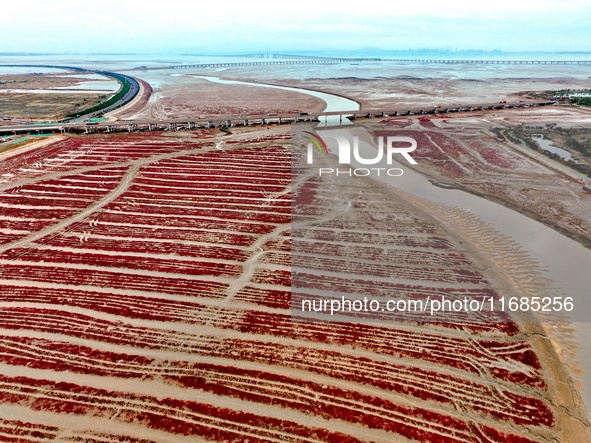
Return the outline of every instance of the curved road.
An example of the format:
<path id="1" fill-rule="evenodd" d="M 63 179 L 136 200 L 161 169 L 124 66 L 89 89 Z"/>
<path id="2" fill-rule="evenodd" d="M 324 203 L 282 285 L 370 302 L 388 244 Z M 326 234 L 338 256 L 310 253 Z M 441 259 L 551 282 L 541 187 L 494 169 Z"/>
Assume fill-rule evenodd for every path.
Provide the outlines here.
<path id="1" fill-rule="evenodd" d="M 103 114 L 123 106 L 132 100 L 140 90 L 138 81 L 133 77 L 122 74 L 116 74 L 119 76 L 125 77 L 130 84 L 130 88 L 124 96 L 115 103 L 101 110 L 81 115 L 73 119 L 59 121 L 59 123 L 80 123 L 87 119 L 95 117 L 99 114 Z M 78 67 L 55 65 L 20 64 L 2 64 L 0 67 L 30 67 L 49 68 L 75 71 L 81 73 L 85 73 L 90 74 L 94 73 L 107 76 L 111 76 L 112 79 L 118 81 L 111 72 L 105 71 L 92 70 Z"/>
<path id="2" fill-rule="evenodd" d="M 87 119 L 95 117 L 99 114 L 104 114 L 111 111 L 121 107 L 133 100 L 138 93 L 140 88 L 137 80 L 133 77 L 122 74 L 117 74 L 124 77 L 130 82 L 130 88 L 124 96 L 119 100 L 113 104 L 107 107 L 100 110 L 82 115 L 73 119 L 62 121 L 62 123 L 80 123 Z M 109 75 L 110 73 L 106 71 L 90 71 L 88 72 L 98 73 L 104 75 Z"/>

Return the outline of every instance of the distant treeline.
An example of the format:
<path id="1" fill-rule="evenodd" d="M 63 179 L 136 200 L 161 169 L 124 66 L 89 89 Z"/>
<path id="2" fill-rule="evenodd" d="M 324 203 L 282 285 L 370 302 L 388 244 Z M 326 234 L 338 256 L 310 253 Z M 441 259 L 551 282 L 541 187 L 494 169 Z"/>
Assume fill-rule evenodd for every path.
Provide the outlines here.
<path id="1" fill-rule="evenodd" d="M 591 97 L 573 97 L 569 100 L 574 104 L 584 106 L 591 106 Z"/>
<path id="2" fill-rule="evenodd" d="M 492 128 L 492 132 L 496 133 L 498 140 L 504 135 L 512 141 L 518 144 L 525 143 L 527 147 L 533 150 L 540 151 L 549 158 L 559 162 L 568 166 L 572 169 L 586 175 L 591 178 L 591 166 L 583 163 L 578 163 L 571 159 L 566 160 L 559 155 L 543 149 L 540 146 L 535 140 L 528 135 L 527 131 L 534 129 L 538 132 L 545 132 L 543 127 L 536 128 L 524 127 L 519 127 L 509 130 L 503 130 L 503 128 Z M 578 130 L 573 128 L 563 128 L 557 127 L 554 123 L 545 129 L 555 131 L 563 135 L 566 146 L 581 153 L 587 157 L 591 156 L 591 139 L 584 142 L 579 142 L 574 138 L 572 132 Z"/>

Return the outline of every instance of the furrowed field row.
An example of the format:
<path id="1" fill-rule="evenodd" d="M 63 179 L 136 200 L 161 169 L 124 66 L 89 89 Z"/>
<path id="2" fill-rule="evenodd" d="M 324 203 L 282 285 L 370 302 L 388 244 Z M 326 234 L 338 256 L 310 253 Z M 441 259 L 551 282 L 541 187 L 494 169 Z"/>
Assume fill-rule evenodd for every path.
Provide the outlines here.
<path id="1" fill-rule="evenodd" d="M 197 178 L 203 174 L 225 175 L 233 177 L 238 176 L 245 178 L 258 178 L 263 177 L 267 179 L 272 179 L 291 180 L 291 168 L 274 168 L 250 167 L 248 168 L 235 166 L 231 167 L 224 163 L 219 165 L 208 163 L 188 168 L 176 167 L 163 167 L 161 163 L 156 164 L 151 164 L 141 169 L 142 176 L 160 178 L 170 178 L 174 179 L 187 177 L 188 179 Z"/>
<path id="2" fill-rule="evenodd" d="M 189 257 L 227 260 L 243 262 L 251 255 L 250 251 L 225 246 L 219 242 L 213 242 L 209 245 L 199 244 L 181 244 L 174 242 L 153 241 L 148 238 L 139 238 L 135 240 L 120 238 L 95 238 L 85 233 L 75 234 L 69 232 L 67 236 L 56 236 L 39 240 L 42 245 L 49 245 L 61 247 L 91 249 L 98 253 L 122 252 L 137 253 L 162 254 L 178 256 L 178 260 L 182 262 L 183 258 Z"/>
<path id="3" fill-rule="evenodd" d="M 4 307 L 0 309 L 1 328 L 8 330 L 33 331 L 57 334 L 113 344 L 143 348 L 165 350 L 175 350 L 180 349 L 184 352 L 192 353 L 209 352 L 211 347 L 216 345 L 217 340 L 211 337 L 185 333 L 179 331 L 135 326 L 118 322 L 114 322 L 76 313 L 51 309 L 31 308 L 10 308 Z"/>
<path id="4" fill-rule="evenodd" d="M 203 324 L 217 322 L 227 326 L 227 321 L 223 318 L 215 319 L 212 314 L 218 312 L 220 308 L 206 306 L 195 302 L 174 300 L 136 295 L 132 297 L 125 297 L 120 294 L 112 294 L 78 289 L 65 291 L 61 289 L 3 284 L 3 290 L 0 296 L 0 301 L 4 303 L 33 303 L 41 307 L 45 305 L 50 308 L 62 306 L 71 306 L 124 317 L 162 322 L 182 322 L 194 324 L 199 323 Z M 241 315 L 237 312 L 235 319 L 240 319 Z"/>
<path id="5" fill-rule="evenodd" d="M 166 213 L 164 214 L 153 214 L 149 211 L 134 211 L 132 206 L 117 210 L 113 209 L 106 209 L 102 210 L 101 214 L 116 214 L 124 216 L 129 215 L 133 216 L 135 220 L 143 220 L 145 216 L 149 218 L 154 222 L 163 219 L 170 221 L 174 221 L 181 219 L 192 221 L 209 220 L 210 223 L 215 223 L 218 225 L 216 229 L 225 222 L 230 224 L 232 223 L 245 229 L 247 223 L 249 224 L 248 228 L 253 230 L 247 232 L 254 232 L 261 233 L 275 228 L 271 224 L 285 224 L 289 223 L 291 219 L 289 215 L 256 213 L 246 211 L 236 212 L 232 214 L 234 217 L 225 218 L 220 216 L 215 210 L 209 211 L 202 211 L 202 214 L 197 214 L 189 215 L 185 212 L 181 211 L 177 214 Z"/>
<path id="6" fill-rule="evenodd" d="M 195 352 L 194 343 L 201 341 L 188 336 L 184 341 L 179 333 L 175 343 L 166 331 L 156 331 L 119 324 L 115 326 L 109 322 L 80 314 L 71 314 L 65 319 L 52 310 L 29 308 L 5 308 L 1 313 L 3 327 L 11 329 L 31 329 L 49 332 L 55 331 L 60 324 L 67 323 L 65 328 L 69 334 L 82 334 L 81 337 L 121 344 L 132 344 L 133 334 L 137 332 L 142 338 L 142 343 L 137 346 L 157 347 L 157 342 L 172 345 L 184 343 L 183 350 Z M 230 328 L 245 333 L 270 333 L 274 335 L 284 336 L 299 340 L 306 340 L 312 343 L 321 342 L 344 345 L 347 340 L 326 340 L 326 331 L 321 328 L 314 332 L 314 325 L 305 324 L 298 330 L 294 330 L 288 316 L 273 316 L 260 312 L 255 315 L 251 312 L 244 319 L 235 318 L 231 321 L 215 326 Z M 390 347 L 377 345 L 372 338 L 365 340 L 360 335 L 354 345 L 360 345 L 366 349 L 386 355 L 396 355 L 427 360 L 461 369 L 470 369 L 464 360 L 450 357 L 450 346 L 435 346 L 426 353 L 416 351 L 415 346 L 408 346 L 404 340 L 395 341 L 390 334 Z M 459 342 L 455 352 L 481 357 L 483 367 L 490 358 Z M 27 324 L 14 325 L 14 320 L 26 313 Z M 193 319 L 195 323 L 205 324 L 209 315 L 205 315 L 201 320 L 197 318 Z M 100 334 L 105 330 L 110 331 L 108 338 Z M 473 369 L 478 374 L 481 370 L 479 360 L 478 368 Z M 231 317 L 232 312 L 225 313 L 225 318 Z M 252 322 L 260 317 L 261 321 Z M 210 344 L 214 344 L 214 340 L 210 340 Z M 313 330 L 306 330 L 306 326 Z M 154 340 L 147 339 L 153 336 Z M 319 341 L 319 337 L 325 339 Z"/>
<path id="7" fill-rule="evenodd" d="M 54 266 L 32 265 L 3 263 L 0 269 L 0 277 L 4 279 L 11 279 L 37 282 L 41 284 L 45 282 L 81 286 L 86 286 L 127 290 L 135 290 L 156 293 L 197 297 L 217 298 L 225 296 L 228 287 L 227 283 L 184 278 L 180 277 L 149 275 L 135 273 L 115 272 L 108 272 L 104 270 L 95 270 L 91 272 L 65 267 Z"/>
<path id="8" fill-rule="evenodd" d="M 316 247 L 331 247 L 329 242 L 334 242 L 333 248 L 337 251 L 343 247 L 338 244 L 345 242 L 363 245 L 379 245 L 381 242 L 385 246 L 404 246 L 412 248 L 421 248 L 439 250 L 452 250 L 456 249 L 448 239 L 442 237 L 428 236 L 398 235 L 394 234 L 386 236 L 382 236 L 380 243 L 376 237 L 369 237 L 363 234 L 343 232 L 344 231 L 329 231 L 310 229 L 305 232 L 305 238 L 296 226 L 293 233 L 292 243 L 304 242 L 305 243 L 315 241 Z"/>
<path id="9" fill-rule="evenodd" d="M 111 255 L 106 250 L 104 254 L 85 252 L 73 253 L 69 251 L 15 248 L 10 250 L 9 256 L 17 256 L 21 261 L 34 262 L 53 263 L 62 265 L 79 264 L 105 268 L 108 272 L 109 268 L 119 268 L 123 270 L 141 270 L 172 274 L 179 274 L 180 278 L 191 275 L 196 276 L 237 277 L 242 273 L 243 269 L 241 265 L 224 263 L 199 261 L 192 261 L 177 259 L 168 259 L 141 257 L 126 255 L 121 256 Z"/>
<path id="10" fill-rule="evenodd" d="M 331 220 L 313 224 L 310 229 L 327 231 L 326 233 L 336 232 L 365 234 L 380 235 L 384 235 L 388 236 L 390 232 L 395 232 L 399 227 L 406 228 L 414 228 L 418 229 L 419 233 L 432 234 L 437 233 L 434 225 L 425 223 L 424 221 L 415 217 L 403 209 L 396 209 L 395 207 L 388 213 L 398 220 L 394 226 L 389 223 L 379 222 L 368 220 L 363 222 L 347 221 L 341 221 Z"/>
<path id="11" fill-rule="evenodd" d="M 287 206 L 291 207 L 291 203 L 290 194 L 286 192 L 272 198 L 266 197 L 259 193 L 256 197 L 229 195 L 224 195 L 208 193 L 188 194 L 176 194 L 169 196 L 164 192 L 156 194 L 148 192 L 134 191 L 128 191 L 122 194 L 121 198 L 137 201 L 152 201 L 156 195 L 161 202 L 174 202 L 178 204 L 181 202 L 185 202 L 189 203 L 194 202 L 205 202 L 213 204 L 219 204 L 217 203 L 232 205 L 263 205 L 266 203 L 271 203 L 276 206 Z"/>
<path id="12" fill-rule="evenodd" d="M 27 195 L 23 192 L 18 194 L 0 194 L 0 204 L 5 205 L 14 206 L 14 205 L 35 207 L 36 206 L 43 206 L 48 203 L 48 199 L 46 196 L 32 195 Z M 83 208 L 88 206 L 92 203 L 92 199 L 88 198 L 66 197 L 61 197 L 51 196 L 51 202 L 59 204 L 59 207 Z"/>
<path id="13" fill-rule="evenodd" d="M 279 252 L 265 251 L 259 258 L 260 263 L 264 263 L 277 266 L 281 266 L 288 267 L 292 266 L 292 255 L 287 252 Z M 301 256 L 298 260 L 302 260 Z"/>
<path id="14" fill-rule="evenodd" d="M 247 285 L 242 288 L 235 296 L 236 300 L 247 302 L 252 304 L 281 309 L 289 309 L 290 307 L 291 292 L 285 290 L 269 289 Z"/>
<path id="15" fill-rule="evenodd" d="M 487 283 L 479 272 L 462 269 L 446 268 L 436 268 L 421 266 L 412 266 L 397 264 L 381 264 L 380 259 L 376 257 L 374 263 L 361 262 L 353 260 L 337 260 L 304 256 L 293 254 L 292 261 L 297 273 L 310 269 L 338 273 L 344 273 L 353 277 L 358 276 L 387 278 L 389 277 L 419 282 L 424 281 L 431 281 L 439 283 L 467 283 L 477 285 Z"/>
<path id="16" fill-rule="evenodd" d="M 143 182 L 161 184 L 165 184 L 173 187 L 179 184 L 184 186 L 188 183 L 203 183 L 204 181 L 221 182 L 229 182 L 239 184 L 243 184 L 247 183 L 251 185 L 279 185 L 286 186 L 290 184 L 290 176 L 286 174 L 282 177 L 266 177 L 256 172 L 251 175 L 245 173 L 233 174 L 223 171 L 217 171 L 214 173 L 206 173 L 200 170 L 196 170 L 197 174 L 189 175 L 183 175 L 176 178 L 171 177 L 171 174 L 146 174 L 142 172 L 137 178 Z"/>
<path id="17" fill-rule="evenodd" d="M 361 441 L 340 433 L 334 433 L 323 429 L 306 427 L 290 421 L 234 410 L 212 406 L 207 404 L 168 398 L 162 399 L 134 394 L 110 391 L 63 382 L 58 383 L 47 380 L 39 380 L 23 377 L 2 377 L 0 379 L 0 390 L 5 393 L 0 399 L 0 403 L 24 405 L 33 410 L 49 410 L 55 413 L 112 418 L 118 422 L 139 424 L 153 429 L 181 435 L 206 435 L 214 441 L 247 441 L 255 443 L 273 441 L 277 442 L 282 441 L 293 443 L 325 442 L 362 443 Z"/>
<path id="18" fill-rule="evenodd" d="M 183 197 L 192 196 L 202 197 L 209 196 L 220 198 L 226 198 L 230 197 L 235 198 L 250 198 L 254 199 L 265 198 L 270 194 L 275 194 L 267 190 L 262 190 L 259 188 L 248 190 L 240 188 L 231 191 L 220 189 L 220 190 L 209 188 L 207 186 L 196 188 L 171 188 L 163 186 L 156 187 L 152 186 L 139 185 L 134 183 L 129 188 L 127 192 L 132 194 L 139 193 L 146 195 L 155 195 L 164 198 L 174 198 L 178 195 Z M 287 188 L 283 188 L 277 194 L 284 196 Z"/>
<path id="19" fill-rule="evenodd" d="M 295 270 L 293 275 L 294 279 L 294 287 L 305 289 L 315 289 L 329 291 L 329 293 L 359 294 L 381 298 L 392 297 L 420 297 L 429 296 L 441 298 L 442 294 L 452 299 L 454 295 L 459 298 L 467 296 L 482 301 L 482 296 L 491 293 L 490 289 L 477 287 L 469 288 L 461 288 L 440 282 L 427 287 L 423 284 L 412 284 L 413 279 L 408 283 L 404 282 L 396 283 L 382 280 L 378 286 L 372 279 L 350 278 L 343 276 L 317 275 L 309 274 L 302 270 Z M 277 282 L 282 283 L 286 286 L 291 286 L 291 276 L 287 272 L 271 270 L 260 268 L 256 274 L 257 280 L 263 283 L 270 284 Z"/>
<path id="20" fill-rule="evenodd" d="M 419 325 L 433 331 L 438 330 L 445 334 L 445 331 L 455 330 L 464 333 L 468 331 L 486 336 L 490 335 L 495 336 L 500 334 L 509 335 L 515 335 L 519 333 L 519 326 L 513 322 L 507 313 L 486 311 L 480 312 L 473 311 L 441 312 L 430 313 L 419 310 L 406 311 L 350 312 L 339 312 L 338 314 L 343 321 L 362 322 L 387 322 L 391 324 L 410 325 L 408 326 Z M 337 301 L 341 301 L 341 294 L 333 296 L 310 294 L 295 287 L 291 299 L 291 303 L 294 317 L 302 321 L 315 320 L 315 315 L 331 321 L 335 320 L 326 309 L 322 310 L 321 306 L 327 300 L 334 297 Z M 315 303 L 316 308 L 311 311 L 307 309 L 303 315 L 302 308 L 304 301 L 306 304 Z M 392 298 L 374 298 L 384 306 Z M 408 302 L 418 299 L 402 299 Z M 521 377 L 517 382 L 524 382 Z M 508 375 L 500 377 L 508 379 Z M 395 300 L 402 300 L 398 296 Z M 330 304 L 327 309 L 330 311 Z"/>
<path id="21" fill-rule="evenodd" d="M 388 364 L 363 358 L 349 356 L 336 352 L 266 343 L 240 340 L 226 340 L 219 342 L 212 340 L 204 340 L 201 346 L 196 346 L 195 336 L 189 336 L 183 347 L 182 341 L 170 342 L 171 346 L 182 346 L 184 351 L 225 358 L 230 358 L 267 364 L 284 366 L 310 371 L 355 383 L 366 384 L 390 391 L 447 404 L 461 404 L 463 408 L 475 415 L 482 414 L 524 425 L 540 425 L 551 426 L 553 422 L 552 414 L 546 405 L 538 399 L 491 388 L 463 379 L 447 376 L 413 367 Z M 101 321 L 105 326 L 98 326 L 93 330 L 84 318 L 80 326 L 75 326 L 70 316 L 66 332 L 88 339 L 97 339 L 118 344 L 131 344 L 136 333 L 127 338 L 121 325 L 111 326 L 108 336 L 104 332 L 107 322 Z M 137 347 L 146 347 L 167 348 L 166 337 L 160 330 L 155 343 L 150 339 L 153 334 L 148 334 L 144 328 L 133 328 L 143 332 L 135 337 Z M 22 329 L 22 310 L 15 310 L 13 317 L 3 309 L 3 323 L 8 328 Z M 54 322 L 63 322 L 60 316 L 46 316 L 37 324 L 28 326 L 38 330 L 52 332 L 56 329 Z M 37 315 L 27 310 L 27 317 L 31 323 L 36 319 Z M 360 374 L 357 369 L 361 364 L 365 370 Z"/>
<path id="22" fill-rule="evenodd" d="M 48 426 L 40 424 L 36 424 L 19 420 L 14 420 L 0 419 L 0 439 L 5 442 L 24 443 L 43 441 L 52 441 L 56 439 L 59 428 L 54 426 Z"/>
<path id="23" fill-rule="evenodd" d="M 289 167 L 291 158 L 291 153 L 287 147 L 276 145 L 275 146 L 259 147 L 254 147 L 240 146 L 236 149 L 211 150 L 198 154 L 190 154 L 170 160 L 173 161 L 205 161 L 210 160 L 218 162 L 223 162 L 242 161 L 246 163 L 250 162 L 254 165 L 259 163 L 263 164 L 273 163 L 285 167 Z M 225 144 L 233 144 L 230 141 Z"/>
<path id="24" fill-rule="evenodd" d="M 296 256 L 299 253 L 307 253 L 306 257 L 311 258 L 316 255 L 318 259 L 329 258 L 336 258 L 340 257 L 374 261 L 393 264 L 397 263 L 423 265 L 473 266 L 472 261 L 467 258 L 464 254 L 452 252 L 441 252 L 437 250 L 432 251 L 416 250 L 401 250 L 395 247 L 389 248 L 389 244 L 386 241 L 379 244 L 370 243 L 363 246 L 351 245 L 345 245 L 311 242 L 299 239 L 295 239 L 292 243 L 291 250 Z"/>
<path id="25" fill-rule="evenodd" d="M 49 218 L 43 218 L 37 217 L 34 219 L 30 219 L 18 217 L 6 216 L 0 216 L 0 223 L 3 229 L 9 229 L 17 231 L 36 231 L 40 230 L 49 225 L 55 223 L 55 219 Z"/>
<path id="26" fill-rule="evenodd" d="M 269 373 L 207 364 L 196 364 L 188 366 L 185 362 L 166 362 L 166 366 L 158 365 L 141 357 L 97 351 L 90 348 L 38 340 L 5 338 L 0 343 L 0 362 L 13 365 L 112 377 L 153 379 L 157 376 L 164 377 L 166 381 L 190 388 L 258 403 L 273 404 L 307 413 L 311 412 L 327 419 L 339 419 L 404 435 L 409 438 L 427 438 L 433 442 L 474 441 L 470 436 L 471 432 L 463 421 L 424 409 L 403 407 L 382 399 L 347 390 Z M 36 356 L 40 352 L 47 356 L 47 361 L 40 361 Z"/>
<path id="27" fill-rule="evenodd" d="M 468 380 L 410 366 L 405 366 L 371 360 L 364 357 L 355 357 L 333 351 L 326 351 L 310 348 L 294 347 L 258 341 L 232 340 L 225 340 L 210 351 L 215 356 L 289 367 L 296 369 L 314 372 L 350 382 L 364 384 L 426 400 L 430 400 L 446 404 L 462 405 L 463 409 L 492 416 L 499 419 L 512 421 L 518 424 L 552 426 L 554 416 L 544 402 L 536 398 L 527 397 L 504 390 L 489 387 Z M 361 366 L 363 371 L 358 371 Z"/>
<path id="28" fill-rule="evenodd" d="M 261 220 L 257 221 L 249 220 L 234 221 L 230 220 L 212 219 L 192 217 L 183 217 L 179 215 L 174 217 L 169 217 L 161 215 L 150 216 L 148 214 L 125 211 L 111 212 L 113 211 L 102 211 L 98 220 L 102 222 L 123 223 L 131 221 L 135 224 L 143 224 L 158 227 L 166 226 L 178 228 L 191 228 L 224 230 L 239 234 L 243 233 L 266 234 L 273 230 L 274 226 Z M 284 222 L 289 224 L 289 221 Z"/>
<path id="29" fill-rule="evenodd" d="M 23 192 L 36 192 L 46 194 L 50 193 L 62 196 L 66 195 L 70 195 L 78 197 L 83 197 L 90 196 L 95 197 L 105 194 L 111 190 L 110 188 L 86 188 L 67 186 L 63 186 L 59 184 L 51 185 L 40 182 L 41 183 L 27 185 Z"/>
<path id="30" fill-rule="evenodd" d="M 198 211 L 202 211 L 214 209 L 220 213 L 233 211 L 241 213 L 247 211 L 251 212 L 275 214 L 291 215 L 291 208 L 288 200 L 281 198 L 273 198 L 271 193 L 271 197 L 262 198 L 257 201 L 251 200 L 232 203 L 223 198 L 209 197 L 210 198 L 196 197 L 190 200 L 172 199 L 162 199 L 160 195 L 153 195 L 153 198 L 135 198 L 125 195 L 120 199 L 111 203 L 111 206 L 125 208 L 129 207 L 138 208 L 146 208 L 153 212 L 155 208 L 161 207 L 164 212 L 164 210 L 175 211 L 184 210 L 188 212 L 192 210 Z"/>
<path id="31" fill-rule="evenodd" d="M 69 217 L 76 212 L 72 209 L 64 209 L 66 208 L 54 209 L 35 208 L 27 209 L 19 209 L 15 212 L 13 208 L 0 207 L 0 217 L 4 216 L 9 217 L 13 215 L 17 212 L 19 218 L 29 219 L 33 221 L 37 219 L 52 219 L 52 223 L 60 219 L 64 219 Z"/>
<path id="32" fill-rule="evenodd" d="M 97 236 L 94 238 L 111 239 L 117 241 L 122 241 L 171 242 L 175 244 L 182 244 L 183 241 L 189 242 L 222 245 L 227 245 L 239 247 L 246 247 L 251 245 L 257 240 L 258 236 L 254 234 L 213 231 L 207 229 L 203 229 L 172 226 L 167 228 L 165 227 L 151 225 L 119 224 L 88 220 L 88 224 L 83 226 L 84 232 L 77 231 L 61 232 L 62 236 L 76 236 L 86 235 L 90 237 Z M 15 227 L 20 225 L 14 224 Z"/>
<path id="33" fill-rule="evenodd" d="M 464 405 L 473 404 L 475 410 L 481 410 L 498 418 L 511 419 L 518 423 L 527 423 L 534 420 L 547 424 L 549 412 L 543 403 L 538 400 L 504 392 L 502 399 L 488 388 L 469 381 L 448 376 L 442 379 L 441 375 L 433 372 L 375 361 L 364 358 L 353 357 L 333 351 L 329 352 L 311 348 L 293 347 L 256 341 L 234 340 L 219 340 L 176 332 L 133 327 L 72 313 L 65 320 L 63 314 L 55 310 L 30 309 L 4 309 L 0 312 L 4 329 L 25 329 L 46 332 L 55 332 L 93 340 L 160 349 L 182 346 L 183 351 L 215 356 L 289 366 L 299 369 L 305 369 L 340 378 L 372 385 L 416 396 L 446 403 L 457 397 L 457 401 Z M 507 397 L 520 402 L 508 406 Z M 361 375 L 357 369 L 361 363 L 365 369 Z M 517 413 L 505 411 L 509 407 L 517 409 Z M 521 416 L 520 410 L 527 411 L 527 416 Z M 27 324 L 23 325 L 22 318 L 27 318 Z"/>
<path id="34" fill-rule="evenodd" d="M 440 297 L 445 289 L 452 290 L 459 284 L 480 285 L 487 282 L 473 279 L 469 276 L 455 278 L 444 271 L 440 273 L 433 273 L 431 269 L 403 269 L 399 266 L 395 274 L 384 277 L 377 276 L 375 272 L 371 272 L 371 266 L 366 266 L 367 271 L 363 275 L 356 269 L 356 274 L 352 276 L 358 278 L 349 278 L 350 271 L 344 270 L 339 270 L 330 276 L 326 270 L 323 275 L 316 275 L 308 274 L 309 268 L 299 268 L 299 262 L 293 262 L 294 270 L 294 275 L 293 285 L 299 289 L 309 289 L 328 290 L 332 293 L 340 292 L 347 294 L 356 293 L 378 297 L 388 295 L 383 292 L 395 284 L 407 284 L 418 280 L 423 284 L 435 284 Z M 273 269 L 259 266 L 253 276 L 252 282 L 274 285 L 292 286 L 292 275 L 289 270 Z M 380 279 L 379 287 L 376 287 L 376 279 Z M 401 281 L 393 282 L 388 279 L 396 279 Z"/>
<path id="35" fill-rule="evenodd" d="M 191 217 L 213 217 L 234 220 L 250 219 L 253 220 L 263 220 L 267 222 L 281 224 L 288 223 L 292 220 L 289 208 L 274 208 L 270 206 L 262 206 L 246 208 L 241 208 L 237 210 L 230 208 L 189 206 L 183 206 L 161 205 L 157 203 L 151 204 L 146 204 L 122 202 L 111 202 L 102 209 L 106 212 L 131 211 L 138 214 L 165 215 Z"/>
<path id="36" fill-rule="evenodd" d="M 24 236 L 21 234 L 11 234 L 1 233 L 0 231 L 0 244 L 5 244 L 10 243 L 22 237 Z"/>
<path id="37" fill-rule="evenodd" d="M 544 383 L 537 370 L 540 366 L 537 357 L 526 342 L 520 342 L 517 349 L 513 343 L 467 341 L 460 337 L 451 338 L 432 334 L 419 334 L 396 329 L 363 328 L 359 325 L 332 323 L 325 324 L 311 321 L 294 323 L 289 315 L 252 311 L 247 311 L 241 318 L 229 323 L 226 327 L 246 333 L 266 334 L 315 343 L 321 343 L 365 349 L 383 355 L 390 355 L 419 360 L 424 360 L 445 366 L 478 374 L 488 371 L 499 379 L 515 383 L 521 383 L 536 387 L 545 387 Z M 499 352 L 505 345 L 512 349 L 512 353 L 503 354 Z M 489 346 L 498 346 L 499 353 L 489 351 Z M 510 362 L 509 366 L 502 362 Z"/>
<path id="38" fill-rule="evenodd" d="M 179 321 L 203 325 L 207 324 L 221 328 L 262 335 L 270 335 L 315 343 L 324 343 L 365 349 L 384 355 L 395 355 L 429 361 L 463 370 L 480 373 L 484 367 L 492 369 L 501 361 L 514 361 L 539 369 L 539 361 L 526 342 L 467 341 L 460 337 L 452 337 L 394 329 L 335 323 L 319 323 L 313 322 L 293 323 L 290 315 L 269 313 L 258 311 L 240 311 L 206 307 L 196 303 L 168 301 L 143 297 L 135 297 L 131 299 L 122 299 L 118 296 L 84 291 L 69 292 L 65 297 L 63 291 L 57 290 L 9 286 L 5 284 L 5 289 L 0 299 L 7 303 L 37 303 L 74 306 L 111 314 L 156 321 Z M 514 379 L 535 386 L 543 386 L 539 375 L 527 376 L 519 371 L 506 371 Z M 470 356 L 470 359 L 459 359 L 459 355 Z M 217 321 L 212 313 L 221 314 Z"/>
<path id="39" fill-rule="evenodd" d="M 81 207 L 86 207 L 86 204 L 70 205 L 66 204 L 66 205 L 53 206 L 41 205 L 19 204 L 14 202 L 6 203 L 0 201 L 0 212 L 6 213 L 8 214 L 12 212 L 18 213 L 22 210 L 46 210 L 50 211 L 69 210 L 73 210 L 78 209 Z"/>
<path id="40" fill-rule="evenodd" d="M 3 283 L 0 301 L 4 303 L 37 303 L 39 307 L 43 305 L 54 306 L 71 306 L 129 318 L 165 322 L 203 323 L 203 315 L 209 315 L 213 312 L 217 312 L 218 308 L 209 308 L 201 304 L 188 301 L 168 300 L 161 298 L 149 297 L 137 295 L 132 297 L 124 297 L 119 294 L 107 294 L 99 292 L 78 290 L 65 291 L 61 289 L 43 288 L 32 286 L 17 286 Z"/>
<path id="41" fill-rule="evenodd" d="M 241 169 L 260 170 L 263 172 L 271 170 L 283 171 L 287 171 L 291 169 L 290 158 L 282 156 L 265 155 L 269 153 L 261 155 L 249 156 L 233 151 L 238 154 L 231 156 L 227 155 L 227 151 L 210 151 L 196 155 L 191 155 L 161 160 L 154 164 L 158 167 L 171 168 L 197 168 L 204 167 L 236 169 Z"/>
<path id="42" fill-rule="evenodd" d="M 205 158 L 201 157 L 183 161 L 178 158 L 157 161 L 147 166 L 145 170 L 152 172 L 161 172 L 175 171 L 191 173 L 200 168 L 208 168 L 221 170 L 242 171 L 260 171 L 261 174 L 289 174 L 292 169 L 289 164 L 289 160 L 268 161 L 239 159 L 240 158 L 230 159 L 222 159 L 214 157 Z"/>
<path id="43" fill-rule="evenodd" d="M 238 190 L 253 191 L 283 192 L 288 184 L 277 183 L 265 184 L 255 184 L 250 182 L 250 180 L 238 181 L 229 181 L 222 178 L 218 180 L 197 180 L 174 183 L 170 181 L 160 181 L 152 179 L 148 179 L 139 177 L 134 182 L 134 186 L 130 189 L 136 189 L 140 186 L 149 186 L 156 189 L 169 189 L 171 188 L 185 190 L 196 190 L 210 188 L 215 188 L 219 190 L 226 190 L 227 195 Z"/>

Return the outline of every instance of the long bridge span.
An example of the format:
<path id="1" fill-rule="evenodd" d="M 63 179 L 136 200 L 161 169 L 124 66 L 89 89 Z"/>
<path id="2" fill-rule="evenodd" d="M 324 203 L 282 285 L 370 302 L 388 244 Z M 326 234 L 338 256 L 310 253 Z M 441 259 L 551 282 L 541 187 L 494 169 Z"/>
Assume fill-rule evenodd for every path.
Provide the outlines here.
<path id="1" fill-rule="evenodd" d="M 348 120 L 416 115 L 460 113 L 479 111 L 491 111 L 505 109 L 517 109 L 533 107 L 555 105 L 555 101 L 538 101 L 525 103 L 509 103 L 483 104 L 444 108 L 414 108 L 378 110 L 346 111 L 314 113 L 250 115 L 206 116 L 192 119 L 148 120 L 128 120 L 97 122 L 73 122 L 69 123 L 59 122 L 50 122 L 43 124 L 17 124 L 0 126 L 0 134 L 7 135 L 30 134 L 68 133 L 124 132 L 147 131 L 170 131 L 187 130 L 203 128 L 229 128 L 235 126 L 247 126 L 285 124 L 295 124 L 303 122 L 325 122 L 332 124 L 346 123 Z"/>
<path id="2" fill-rule="evenodd" d="M 256 61 L 223 62 L 209 63 L 187 64 L 153 67 L 141 66 L 132 70 L 152 70 L 175 69 L 195 69 L 218 68 L 281 65 L 339 64 L 340 63 L 375 63 L 428 64 L 468 64 L 472 65 L 481 64 L 524 65 L 591 65 L 591 60 L 503 60 L 493 59 L 489 60 L 483 59 L 399 59 L 374 58 L 316 58 L 312 59 L 280 60 Z"/>

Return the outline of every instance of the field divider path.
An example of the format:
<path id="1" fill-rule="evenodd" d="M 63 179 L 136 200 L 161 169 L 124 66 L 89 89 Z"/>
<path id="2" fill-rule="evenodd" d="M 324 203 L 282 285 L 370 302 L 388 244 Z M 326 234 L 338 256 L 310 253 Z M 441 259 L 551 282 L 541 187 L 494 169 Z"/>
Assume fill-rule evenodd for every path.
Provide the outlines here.
<path id="1" fill-rule="evenodd" d="M 116 188 L 82 211 L 68 218 L 46 228 L 40 230 L 13 242 L 0 246 L 0 254 L 14 248 L 25 247 L 31 243 L 36 241 L 46 236 L 57 232 L 73 224 L 82 220 L 87 217 L 92 213 L 112 202 L 128 189 L 139 170 L 141 165 L 138 163 L 131 165 L 128 170 L 122 178 L 120 183 Z"/>

